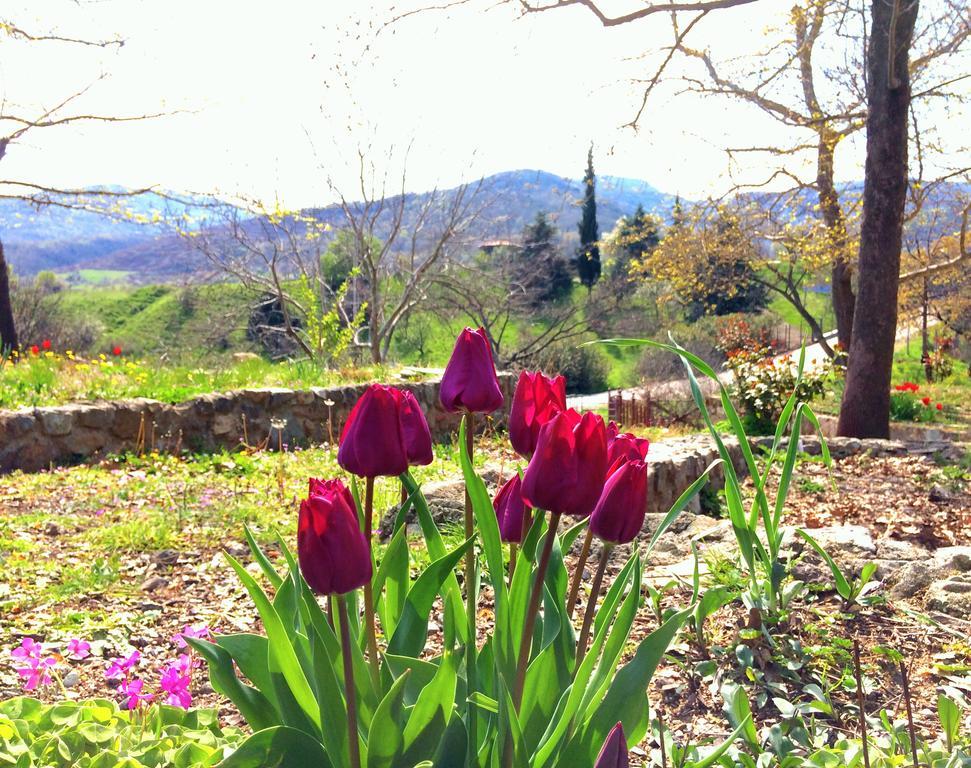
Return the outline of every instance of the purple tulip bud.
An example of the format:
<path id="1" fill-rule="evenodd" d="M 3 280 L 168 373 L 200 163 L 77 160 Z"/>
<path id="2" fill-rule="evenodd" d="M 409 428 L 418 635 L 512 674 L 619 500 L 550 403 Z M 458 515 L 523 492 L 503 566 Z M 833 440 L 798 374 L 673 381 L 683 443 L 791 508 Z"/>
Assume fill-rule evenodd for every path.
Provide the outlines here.
<path id="1" fill-rule="evenodd" d="M 496 513 L 502 541 L 520 543 L 523 538 L 523 530 L 527 509 L 521 494 L 521 477 L 515 473 L 501 488 L 493 501 L 493 506 Z"/>
<path id="2" fill-rule="evenodd" d="M 532 507 L 582 517 L 591 513 L 602 490 L 607 469 L 606 434 L 603 419 L 594 413 L 585 413 L 582 417 L 574 410 L 568 409 L 557 414 L 541 428 L 534 453 L 524 475 L 522 494 L 524 501 Z"/>
<path id="3" fill-rule="evenodd" d="M 618 722 L 611 730 L 608 735 L 594 765 L 594 768 L 628 768 L 629 764 L 628 751 L 622 724 Z"/>
<path id="4" fill-rule="evenodd" d="M 608 437 L 608 466 L 612 466 L 620 458 L 646 460 L 650 443 L 647 438 L 639 438 L 630 433 L 616 434 L 613 438 Z"/>
<path id="5" fill-rule="evenodd" d="M 483 328 L 476 330 L 465 328 L 459 336 L 442 378 L 440 392 L 440 400 L 446 411 L 453 412 L 463 411 L 489 413 L 501 408 L 504 399 L 498 382 L 490 343 Z"/>
<path id="6" fill-rule="evenodd" d="M 539 372 L 523 371 L 520 375 L 511 406 L 509 420 L 509 430 L 510 442 L 517 453 L 526 458 L 530 457 L 535 449 L 540 429 L 546 423 L 557 413 L 566 409 L 565 377 L 561 376 L 550 378 Z"/>
<path id="7" fill-rule="evenodd" d="M 368 387 L 352 409 L 342 432 L 338 454 L 338 464 L 352 474 L 364 477 L 389 476 L 401 475 L 412 464 L 429 464 L 433 458 L 430 433 L 423 412 L 412 394 L 395 388 L 377 384 Z"/>
<path id="8" fill-rule="evenodd" d="M 298 523 L 298 559 L 301 572 L 311 588 L 318 594 L 344 594 L 369 582 L 373 573 L 369 547 L 352 504 L 348 504 L 350 492 L 339 479 L 326 482 L 311 480 L 311 494 L 300 503 Z"/>
<path id="9" fill-rule="evenodd" d="M 604 485 L 602 493 L 590 517 L 590 531 L 601 540 L 615 544 L 628 543 L 634 540 L 643 527 L 647 504 L 647 464 L 639 459 L 629 460 L 619 459 L 611 468 L 609 475 Z"/>

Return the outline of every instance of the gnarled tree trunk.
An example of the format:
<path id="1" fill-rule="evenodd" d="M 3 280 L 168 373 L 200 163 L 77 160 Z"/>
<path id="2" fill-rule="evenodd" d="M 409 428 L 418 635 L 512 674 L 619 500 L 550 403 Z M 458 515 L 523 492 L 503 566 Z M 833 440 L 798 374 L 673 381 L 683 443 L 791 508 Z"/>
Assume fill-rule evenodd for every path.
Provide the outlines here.
<path id="1" fill-rule="evenodd" d="M 11 298 L 9 269 L 5 260 L 2 240 L 0 242 L 0 353 L 5 353 L 19 348 L 19 344 L 13 314 Z"/>
<path id="2" fill-rule="evenodd" d="M 858 272 L 859 282 L 846 381 L 837 433 L 842 436 L 889 438 L 889 405 L 893 356 L 896 337 L 897 309 L 905 196 L 907 187 L 908 111 L 910 101 L 909 54 L 919 4 L 918 0 L 873 0 L 870 38 L 867 56 L 867 148 Z"/>

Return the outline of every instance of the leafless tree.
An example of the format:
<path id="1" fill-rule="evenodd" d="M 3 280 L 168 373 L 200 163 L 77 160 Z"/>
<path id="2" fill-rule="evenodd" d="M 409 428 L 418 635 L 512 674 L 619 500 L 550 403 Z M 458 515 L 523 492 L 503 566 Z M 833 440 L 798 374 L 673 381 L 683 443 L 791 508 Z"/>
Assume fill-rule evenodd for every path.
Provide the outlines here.
<path id="1" fill-rule="evenodd" d="M 517 263 L 518 249 L 501 247 L 488 256 L 465 264 L 454 263 L 436 273 L 433 279 L 434 291 L 431 302 L 443 320 L 450 321 L 457 316 L 466 318 L 471 326 L 483 328 L 492 344 L 497 363 L 502 367 L 520 368 L 534 366 L 553 347 L 566 342 L 579 343 L 591 330 L 586 314 L 597 314 L 598 310 L 593 300 L 588 304 L 586 313 L 579 312 L 571 301 L 549 302 L 537 307 L 536 296 L 541 290 L 537 283 L 541 276 Z M 611 296 L 598 293 L 598 301 L 610 300 Z"/>
<path id="2" fill-rule="evenodd" d="M 33 137 L 42 130 L 85 123 L 117 123 L 142 120 L 161 116 L 157 114 L 109 115 L 86 111 L 84 107 L 85 97 L 94 85 L 106 79 L 107 75 L 102 73 L 89 85 L 73 91 L 49 106 L 34 110 L 0 98 L 0 162 L 28 136 Z M 42 184 L 30 179 L 1 177 L 0 182 L 0 199 L 21 200 L 37 206 L 51 205 L 102 211 L 106 199 L 138 194 L 149 190 L 134 190 L 123 192 L 96 191 L 56 187 Z M 66 48 L 120 48 L 125 42 L 121 39 L 87 40 L 51 31 L 30 30 L 9 17 L 0 16 L 0 38 L 6 37 L 10 42 L 60 50 Z M 4 255 L 3 244 L 0 239 L 0 352 L 19 348 L 19 339 L 12 306 L 9 269 Z"/>
<path id="3" fill-rule="evenodd" d="M 727 147 L 733 162 L 755 155 L 770 165 L 763 181 L 738 185 L 732 192 L 761 189 L 782 183 L 785 190 L 775 196 L 778 202 L 794 202 L 806 190 L 815 196 L 831 252 L 832 297 L 840 345 L 850 348 L 855 302 L 853 278 L 856 245 L 846 222 L 856 201 L 844 200 L 835 176 L 837 152 L 845 140 L 864 129 L 867 115 L 866 66 L 868 20 L 864 0 L 802 0 L 793 6 L 785 26 L 770 32 L 768 46 L 757 53 L 729 63 L 718 60 L 712 51 L 690 47 L 685 39 L 688 28 L 672 17 L 672 41 L 665 64 L 676 54 L 700 67 L 677 78 L 689 92 L 732 98 L 751 105 L 783 125 L 792 140 L 767 146 Z M 922 101 L 959 95 L 953 88 L 967 77 L 948 63 L 966 42 L 971 30 L 963 3 L 943 0 L 924 12 L 914 36 L 914 50 L 909 67 L 913 84 L 915 109 Z M 636 126 L 648 96 L 658 82 L 657 72 L 646 83 L 642 105 L 631 124 Z M 813 175 L 807 178 L 798 171 L 799 161 L 808 159 L 814 167 Z"/>
<path id="4" fill-rule="evenodd" d="M 419 196 L 409 195 L 406 188 L 407 161 L 392 190 L 387 172 L 379 170 L 366 151 L 358 150 L 357 185 L 352 194 L 330 179 L 329 186 L 338 198 L 343 217 L 341 225 L 352 234 L 354 245 L 354 264 L 360 271 L 360 278 L 368 306 L 366 339 L 360 341 L 369 348 L 372 361 L 379 364 L 387 359 L 395 331 L 408 315 L 425 300 L 432 278 L 454 256 L 474 249 L 474 245 L 467 237 L 469 229 L 488 205 L 481 180 L 444 192 L 436 189 Z"/>

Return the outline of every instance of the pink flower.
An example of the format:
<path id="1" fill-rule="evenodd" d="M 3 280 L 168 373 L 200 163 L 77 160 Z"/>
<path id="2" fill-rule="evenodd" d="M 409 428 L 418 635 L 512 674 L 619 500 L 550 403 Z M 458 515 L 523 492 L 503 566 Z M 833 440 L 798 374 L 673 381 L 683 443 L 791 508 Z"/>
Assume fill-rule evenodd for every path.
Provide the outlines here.
<path id="1" fill-rule="evenodd" d="M 86 641 L 76 638 L 71 638 L 66 645 L 66 649 L 70 658 L 77 660 L 81 660 L 90 655 L 90 644 Z"/>
<path id="2" fill-rule="evenodd" d="M 172 638 L 178 648 L 186 648 L 187 644 L 184 638 L 207 639 L 212 635 L 207 625 L 199 625 L 195 627 L 189 625 L 185 625 L 184 629 Z"/>
<path id="3" fill-rule="evenodd" d="M 57 662 L 53 656 L 43 659 L 37 658 L 30 658 L 27 667 L 19 668 L 15 671 L 24 679 L 24 686 L 25 690 L 30 691 L 38 687 L 42 687 L 50 684 L 52 679 L 49 671 L 55 666 Z"/>
<path id="4" fill-rule="evenodd" d="M 191 673 L 194 663 L 189 654 L 182 654 L 177 661 L 171 664 L 163 671 L 160 682 L 160 687 L 166 694 L 165 704 L 187 709 L 191 706 L 192 698 L 189 688 L 191 681 Z"/>
<path id="5" fill-rule="evenodd" d="M 41 644 L 36 642 L 33 638 L 25 637 L 22 641 L 20 646 L 14 648 L 11 652 L 12 657 L 19 660 L 38 659 L 41 657 L 43 650 Z"/>
<path id="6" fill-rule="evenodd" d="M 146 703 L 154 698 L 153 694 L 141 693 L 145 683 L 140 677 L 123 683 L 119 687 L 119 691 L 125 698 L 124 706 L 129 710 L 133 710 L 139 707 L 142 703 Z"/>
<path id="7" fill-rule="evenodd" d="M 111 679 L 127 679 L 131 669 L 139 663 L 140 659 L 140 652 L 135 650 L 126 658 L 117 657 L 112 659 L 105 673 L 106 678 Z"/>

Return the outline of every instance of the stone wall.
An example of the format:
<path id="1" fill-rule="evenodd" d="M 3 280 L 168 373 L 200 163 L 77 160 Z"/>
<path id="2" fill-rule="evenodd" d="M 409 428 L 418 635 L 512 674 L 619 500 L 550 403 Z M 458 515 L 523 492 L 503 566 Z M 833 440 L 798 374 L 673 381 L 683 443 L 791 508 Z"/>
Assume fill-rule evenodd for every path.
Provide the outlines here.
<path id="1" fill-rule="evenodd" d="M 271 448 L 278 446 L 280 429 L 283 443 L 292 446 L 324 443 L 338 439 L 346 417 L 368 384 L 356 384 L 337 388 L 298 390 L 270 388 L 207 394 L 175 405 L 147 399 L 79 403 L 62 406 L 0 411 L 0 473 L 14 470 L 37 471 L 53 464 L 72 463 L 109 454 L 156 449 L 163 452 L 210 451 L 236 447 L 244 442 L 254 447 L 269 441 Z M 397 385 L 413 392 L 425 411 L 434 440 L 444 440 L 458 428 L 459 417 L 444 411 L 439 402 L 439 380 Z M 507 402 L 503 410 L 492 415 L 493 423 L 505 423 L 516 381 L 512 373 L 498 376 Z"/>

